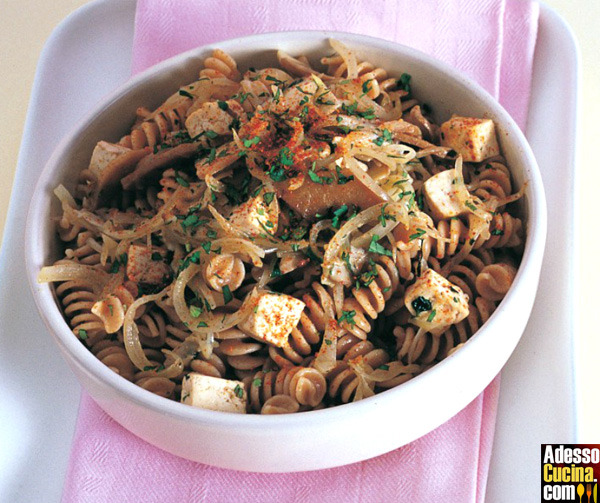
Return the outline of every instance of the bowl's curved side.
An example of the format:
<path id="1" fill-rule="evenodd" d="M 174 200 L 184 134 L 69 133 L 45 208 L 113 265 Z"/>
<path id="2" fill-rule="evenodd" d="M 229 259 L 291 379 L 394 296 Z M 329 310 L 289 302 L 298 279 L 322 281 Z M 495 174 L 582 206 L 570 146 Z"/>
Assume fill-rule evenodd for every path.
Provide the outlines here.
<path id="1" fill-rule="evenodd" d="M 252 36 L 220 43 L 185 53 L 144 72 L 111 95 L 84 119 L 77 129 L 60 143 L 42 173 L 33 197 L 26 228 L 26 255 L 27 275 L 39 311 L 67 361 L 84 387 L 106 412 L 130 431 L 160 448 L 186 458 L 222 467 L 253 471 L 280 472 L 326 468 L 373 457 L 415 440 L 452 417 L 480 393 L 499 371 L 514 349 L 524 329 L 534 301 L 540 271 L 546 232 L 545 202 L 541 180 L 533 155 L 519 128 L 490 95 L 447 66 L 415 50 L 370 37 L 327 32 L 290 32 Z M 37 283 L 37 275 L 41 267 L 52 262 L 57 256 L 59 244 L 55 235 L 52 217 L 60 212 L 52 192 L 59 183 L 74 186 L 77 173 L 86 165 L 98 139 L 118 139 L 141 103 L 152 107 L 183 84 L 195 79 L 202 60 L 216 46 L 235 56 L 242 66 L 276 63 L 273 48 L 312 55 L 328 51 L 328 37 L 337 38 L 358 50 L 359 56 L 387 68 L 392 74 L 411 73 L 418 95 L 434 106 L 438 119 L 448 118 L 451 113 L 489 116 L 499 124 L 500 141 L 519 184 L 528 182 L 525 200 L 528 235 L 522 264 L 511 290 L 487 323 L 461 350 L 423 374 L 403 385 L 360 402 L 324 410 L 276 417 L 244 416 L 197 409 L 155 396 L 115 374 L 94 357 L 73 335 L 58 308 L 50 285 Z"/>

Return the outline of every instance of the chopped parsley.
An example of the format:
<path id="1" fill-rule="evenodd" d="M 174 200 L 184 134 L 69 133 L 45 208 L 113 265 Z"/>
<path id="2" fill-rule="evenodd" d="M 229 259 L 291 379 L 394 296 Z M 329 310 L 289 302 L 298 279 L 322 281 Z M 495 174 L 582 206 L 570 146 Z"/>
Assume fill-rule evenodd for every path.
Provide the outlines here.
<path id="1" fill-rule="evenodd" d="M 187 188 L 190 185 L 188 181 L 181 177 L 179 173 L 177 173 L 177 175 L 175 179 L 178 184 L 182 186 Z"/>
<path id="2" fill-rule="evenodd" d="M 354 274 L 354 272 L 350 259 L 349 253 L 345 252 L 343 252 L 341 256 L 342 260 L 344 261 L 346 266 L 348 270 L 351 274 Z"/>
<path id="3" fill-rule="evenodd" d="M 189 310 L 190 310 L 190 315 L 194 318 L 198 318 L 203 311 L 201 307 L 192 305 Z"/>
<path id="4" fill-rule="evenodd" d="M 436 311 L 434 308 L 429 315 L 427 319 L 427 322 L 432 322 L 435 317 L 436 313 Z"/>
<path id="5" fill-rule="evenodd" d="M 284 166 L 292 166 L 294 161 L 293 162 L 294 155 L 290 150 L 288 147 L 283 147 L 279 152 L 280 159 L 280 163 Z"/>
<path id="6" fill-rule="evenodd" d="M 377 139 L 373 142 L 378 146 L 382 146 L 385 141 L 390 142 L 392 142 L 393 139 L 391 134 L 389 130 L 385 129 L 382 130 L 382 135 L 376 138 Z"/>
<path id="7" fill-rule="evenodd" d="M 224 300 L 225 304 L 229 303 L 233 298 L 233 296 L 228 285 L 224 285 L 222 288 L 222 292 L 224 297 Z"/>
<path id="8" fill-rule="evenodd" d="M 334 216 L 332 220 L 332 225 L 335 229 L 339 229 L 340 227 L 340 219 L 346 214 L 348 210 L 348 206 L 344 204 L 339 208 L 333 212 Z"/>
<path id="9" fill-rule="evenodd" d="M 280 259 L 277 259 L 274 264 L 273 269 L 271 272 L 270 277 L 273 278 L 278 277 L 282 275 L 282 273 L 280 269 Z"/>
<path id="10" fill-rule="evenodd" d="M 378 243 L 379 237 L 378 235 L 373 235 L 369 246 L 368 251 L 371 252 L 381 255 L 392 256 L 392 252 L 388 250 L 383 246 Z"/>
<path id="11" fill-rule="evenodd" d="M 371 120 L 376 118 L 373 108 L 369 108 L 365 111 L 358 111 L 358 103 L 356 101 L 349 105 L 343 104 L 341 105 L 342 111 L 349 115 L 358 116 L 363 118 L 367 120 Z"/>
<path id="12" fill-rule="evenodd" d="M 494 229 L 491 231 L 491 235 L 499 236 L 504 235 L 504 231 L 499 229 Z"/>
<path id="13" fill-rule="evenodd" d="M 242 398 L 244 395 L 244 389 L 238 384 L 237 384 L 234 389 L 234 391 L 235 395 L 239 398 Z"/>
<path id="14" fill-rule="evenodd" d="M 373 260 L 369 258 L 369 269 L 360 274 L 356 281 L 355 286 L 357 290 L 363 287 L 368 287 L 378 276 L 377 263 Z"/>
<path id="15" fill-rule="evenodd" d="M 338 166 L 336 166 L 337 182 L 338 184 L 343 185 L 355 179 L 353 175 L 347 176 L 343 175 L 341 172 L 341 168 Z"/>
<path id="16" fill-rule="evenodd" d="M 284 181 L 287 177 L 285 169 L 283 167 L 274 165 L 269 169 L 268 174 L 271 179 L 275 182 L 279 182 Z"/>
<path id="17" fill-rule="evenodd" d="M 283 85 L 286 83 L 270 75 L 265 76 L 265 80 L 274 82 L 277 86 Z"/>
<path id="18" fill-rule="evenodd" d="M 79 329 L 78 331 L 78 335 L 80 339 L 84 340 L 88 339 L 88 334 L 86 330 L 84 329 Z"/>
<path id="19" fill-rule="evenodd" d="M 331 177 L 319 176 L 314 170 L 316 162 L 313 162 L 313 166 L 309 169 L 308 174 L 311 180 L 315 183 L 317 183 L 323 185 L 328 185 L 332 183 L 333 182 L 333 178 Z"/>
<path id="20" fill-rule="evenodd" d="M 180 89 L 179 92 L 179 94 L 188 98 L 193 99 L 195 98 L 194 95 L 193 95 L 187 91 Z"/>
<path id="21" fill-rule="evenodd" d="M 220 109 L 224 111 L 227 111 L 229 108 L 229 106 L 225 101 L 217 100 L 217 103 Z"/>
<path id="22" fill-rule="evenodd" d="M 356 323 L 354 319 L 356 312 L 355 310 L 347 311 L 342 310 L 342 316 L 338 319 L 338 323 L 347 322 L 350 326 L 354 326 Z"/>
<path id="23" fill-rule="evenodd" d="M 432 305 L 430 300 L 422 296 L 418 296 L 417 298 L 413 300 L 411 304 L 417 315 L 423 312 L 432 310 Z"/>
<path id="24" fill-rule="evenodd" d="M 410 82 L 411 80 L 411 75 L 407 73 L 403 73 L 399 79 L 397 80 L 397 84 L 399 88 L 405 91 L 410 94 L 411 90 Z"/>
<path id="25" fill-rule="evenodd" d="M 127 264 L 128 257 L 126 253 L 123 253 L 112 262 L 111 267 L 109 271 L 110 273 L 115 274 L 119 272 L 120 268 L 121 265 L 126 266 Z"/>
<path id="26" fill-rule="evenodd" d="M 388 205 L 389 204 L 384 204 L 381 209 L 381 213 L 379 217 L 379 221 L 384 228 L 386 227 L 386 220 L 389 220 L 396 221 L 396 217 L 392 215 L 385 213 L 385 210 Z"/>
<path id="27" fill-rule="evenodd" d="M 273 192 L 267 192 L 263 194 L 263 200 L 266 205 L 270 205 L 273 201 L 275 196 L 275 193 Z"/>
<path id="28" fill-rule="evenodd" d="M 417 228 L 415 233 L 409 236 L 409 240 L 411 241 L 415 239 L 421 238 L 422 236 L 426 234 L 426 231 L 422 229 L 418 228 Z"/>
<path id="29" fill-rule="evenodd" d="M 249 148 L 253 146 L 258 144 L 260 140 L 260 136 L 256 136 L 251 139 L 247 139 L 243 140 L 243 143 L 246 148 Z"/>
<path id="30" fill-rule="evenodd" d="M 252 382 L 252 386 L 257 387 L 261 387 L 262 385 L 262 379 L 258 378 L 254 378 Z"/>
<path id="31" fill-rule="evenodd" d="M 374 79 L 369 79 L 362 83 L 362 95 L 361 93 L 360 97 L 367 95 L 372 89 L 371 83 L 373 80 Z"/>
<path id="32" fill-rule="evenodd" d="M 477 207 L 470 201 L 465 201 L 465 205 L 470 209 L 473 211 L 477 211 Z"/>

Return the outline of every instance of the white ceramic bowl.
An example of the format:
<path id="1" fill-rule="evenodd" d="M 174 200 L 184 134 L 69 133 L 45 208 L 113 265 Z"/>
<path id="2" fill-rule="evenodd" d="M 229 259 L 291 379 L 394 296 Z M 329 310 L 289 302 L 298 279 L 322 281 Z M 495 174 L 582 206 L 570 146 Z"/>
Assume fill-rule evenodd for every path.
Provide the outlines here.
<path id="1" fill-rule="evenodd" d="M 67 362 L 83 386 L 104 410 L 127 429 L 154 445 L 182 457 L 226 468 L 267 472 L 284 472 L 326 468 L 363 460 L 389 451 L 417 439 L 449 419 L 475 398 L 498 373 L 514 349 L 526 325 L 536 294 L 546 234 L 546 216 L 544 192 L 534 156 L 519 128 L 490 95 L 453 69 L 415 50 L 375 38 L 339 33 L 315 32 L 289 32 L 245 37 L 193 50 L 164 62 L 135 77 L 103 101 L 60 143 L 45 167 L 34 194 L 28 218 L 26 236 L 27 275 L 40 313 Z M 331 52 L 327 40 L 331 37 L 340 40 L 356 50 L 359 57 L 385 67 L 392 75 L 411 74 L 414 94 L 432 106 L 438 121 L 446 120 L 452 113 L 468 116 L 485 116 L 495 120 L 501 145 L 518 186 L 529 181 L 522 206 L 525 214 L 527 239 L 522 263 L 512 288 L 490 319 L 462 349 L 423 374 L 400 386 L 362 401 L 324 410 L 279 416 L 241 415 L 198 409 L 159 397 L 118 376 L 93 356 L 72 333 L 62 315 L 49 284 L 38 284 L 36 278 L 41 267 L 53 263 L 59 256 L 61 246 L 50 218 L 61 213 L 52 189 L 61 183 L 73 190 L 77 174 L 88 162 L 96 142 L 101 139 L 116 140 L 128 131 L 138 105 L 157 106 L 181 85 L 194 80 L 203 60 L 216 46 L 232 54 L 242 68 L 276 64 L 275 49 L 282 49 L 293 55 L 319 56 Z"/>

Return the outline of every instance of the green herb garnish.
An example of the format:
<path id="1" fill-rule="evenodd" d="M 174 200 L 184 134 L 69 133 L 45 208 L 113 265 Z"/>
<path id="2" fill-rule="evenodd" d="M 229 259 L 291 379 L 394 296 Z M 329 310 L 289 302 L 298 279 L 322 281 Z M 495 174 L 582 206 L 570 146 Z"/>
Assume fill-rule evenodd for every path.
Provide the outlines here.
<path id="1" fill-rule="evenodd" d="M 391 251 L 388 250 L 383 246 L 378 243 L 379 237 L 378 235 L 373 235 L 370 243 L 368 251 L 382 255 L 391 256 L 389 257 L 393 256 Z"/>

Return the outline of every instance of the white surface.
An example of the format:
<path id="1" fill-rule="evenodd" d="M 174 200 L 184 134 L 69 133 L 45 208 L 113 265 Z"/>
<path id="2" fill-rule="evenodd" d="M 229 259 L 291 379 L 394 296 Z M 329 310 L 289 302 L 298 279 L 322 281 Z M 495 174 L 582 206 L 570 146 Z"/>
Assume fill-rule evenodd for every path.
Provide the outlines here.
<path id="1" fill-rule="evenodd" d="M 69 364 L 84 387 L 104 410 L 127 429 L 154 445 L 185 458 L 226 468 L 264 472 L 286 472 L 327 468 L 371 458 L 413 441 L 448 420 L 472 401 L 500 371 L 513 351 L 525 327 L 535 296 L 542 260 L 546 231 L 545 197 L 533 154 L 518 126 L 490 95 L 455 70 L 415 50 L 370 37 L 330 32 L 289 32 L 251 36 L 219 43 L 188 52 L 164 62 L 135 77 L 92 110 L 58 146 L 40 175 L 28 219 L 25 250 L 27 275 L 41 314 Z M 434 103 L 440 121 L 446 120 L 454 112 L 467 116 L 487 116 L 494 120 L 502 148 L 518 187 L 527 180 L 528 188 L 522 201 L 527 218 L 527 239 L 521 265 L 511 289 L 489 320 L 461 350 L 407 383 L 362 401 L 324 410 L 276 416 L 222 414 L 162 399 L 118 376 L 94 357 L 73 335 L 56 304 L 51 285 L 37 283 L 38 271 L 46 264 L 61 257 L 59 240 L 49 222 L 61 213 L 53 191 L 60 182 L 72 189 L 78 173 L 86 165 L 98 138 L 119 139 L 141 102 L 152 109 L 178 89 L 180 85 L 196 78 L 199 63 L 212 53 L 212 47 L 218 47 L 235 58 L 240 67 L 273 65 L 277 62 L 273 47 L 315 58 L 327 51 L 329 38 L 337 39 L 359 50 L 359 56 L 398 75 L 406 70 L 418 84 L 418 93 Z M 375 422 L 378 426 L 376 432 L 362 427 Z"/>
<path id="2" fill-rule="evenodd" d="M 133 22 L 133 2 L 111 0 L 88 6 L 62 25 L 49 41 L 39 66 L 24 139 L 36 138 L 21 153 L 1 263 L 0 315 L 2 335 L 0 339 L 0 501 L 59 501 L 79 398 L 79 388 L 35 313 L 31 296 L 23 280 L 22 247 L 23 214 L 34 179 L 56 142 L 98 99 L 127 79 Z M 573 76 L 573 46 L 562 25 L 545 10 L 542 15 L 536 63 L 530 139 L 544 171 L 552 225 L 542 280 L 542 294 L 538 299 L 530 327 L 504 372 L 497 436 L 488 491 L 488 501 L 534 501 L 530 496 L 539 492 L 539 442 L 553 442 L 574 440 L 571 345 L 572 320 L 569 309 L 571 258 L 565 233 L 572 226 L 573 142 L 564 141 L 564 134 L 574 136 L 573 101 L 576 97 Z M 39 112 L 42 105 L 64 112 L 50 117 Z M 561 136 L 561 157 L 554 155 L 558 132 Z M 571 98 L 557 102 L 556 95 Z M 51 94 L 50 89 L 61 89 L 61 93 Z M 69 69 L 70 79 L 61 80 Z M 37 368 L 36 373 L 21 370 Z"/>
<path id="3" fill-rule="evenodd" d="M 540 443 L 573 443 L 577 440 L 575 411 L 576 407 L 573 348 L 574 321 L 574 268 L 576 225 L 574 196 L 577 134 L 576 136 L 579 75 L 579 54 L 571 33 L 562 18 L 548 8 L 542 8 L 535 55 L 531 105 L 526 133 L 538 160 L 545 186 L 548 205 L 548 237 L 538 294 L 528 327 L 515 352 L 503 371 L 498 418 L 486 503 L 540 501 L 541 474 Z"/>

